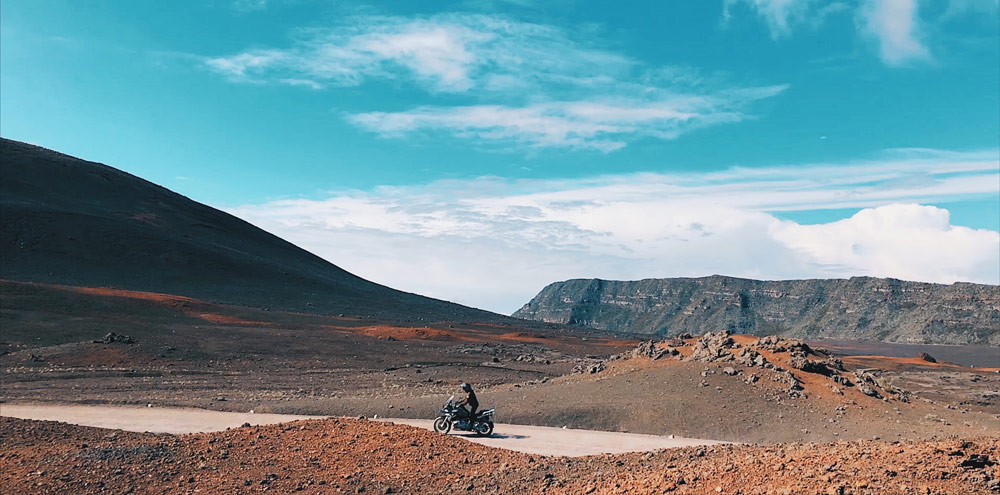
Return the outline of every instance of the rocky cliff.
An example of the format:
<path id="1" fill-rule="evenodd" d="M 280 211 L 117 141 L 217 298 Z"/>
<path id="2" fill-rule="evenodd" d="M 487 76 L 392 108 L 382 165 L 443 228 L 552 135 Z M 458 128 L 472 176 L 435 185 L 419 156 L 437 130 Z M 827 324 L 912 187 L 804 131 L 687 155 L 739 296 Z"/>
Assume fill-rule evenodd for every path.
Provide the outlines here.
<path id="1" fill-rule="evenodd" d="M 911 343 L 1000 345 L 1000 286 L 963 283 L 945 285 L 865 277 L 829 280 L 761 281 L 719 276 L 700 278 L 649 279 L 637 281 L 608 281 L 596 279 L 577 279 L 550 284 L 512 316 L 620 332 L 674 336 L 684 332 L 697 333 L 723 330 L 757 335 L 774 334 L 815 339 L 845 339 Z"/>

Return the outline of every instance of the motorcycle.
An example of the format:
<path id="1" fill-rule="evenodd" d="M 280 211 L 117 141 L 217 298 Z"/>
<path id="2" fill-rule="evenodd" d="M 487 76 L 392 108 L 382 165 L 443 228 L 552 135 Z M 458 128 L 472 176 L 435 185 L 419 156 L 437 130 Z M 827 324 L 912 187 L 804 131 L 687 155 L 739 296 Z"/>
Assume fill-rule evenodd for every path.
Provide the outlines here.
<path id="1" fill-rule="evenodd" d="M 447 434 L 453 427 L 457 430 L 470 431 L 479 436 L 486 437 L 491 436 L 494 430 L 494 408 L 478 411 L 473 418 L 469 418 L 464 415 L 465 411 L 454 403 L 454 394 L 448 400 L 445 405 L 438 413 L 438 417 L 434 420 L 433 427 L 434 431 Z"/>

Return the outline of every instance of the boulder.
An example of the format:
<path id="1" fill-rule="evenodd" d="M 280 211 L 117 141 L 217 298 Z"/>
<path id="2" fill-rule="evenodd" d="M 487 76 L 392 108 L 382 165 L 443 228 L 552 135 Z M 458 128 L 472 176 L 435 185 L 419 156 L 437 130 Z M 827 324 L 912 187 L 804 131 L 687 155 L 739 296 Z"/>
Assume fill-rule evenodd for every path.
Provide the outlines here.
<path id="1" fill-rule="evenodd" d="M 729 331 L 723 331 L 716 334 L 710 332 L 701 337 L 694 345 L 690 359 L 696 361 L 708 362 L 723 361 L 730 361 L 734 359 L 731 349 L 740 347 L 731 337 Z"/>
<path id="2" fill-rule="evenodd" d="M 803 341 L 796 339 L 786 339 L 774 335 L 770 335 L 759 339 L 755 342 L 754 346 L 771 352 L 786 352 L 794 354 L 801 354 L 807 356 L 816 354 L 814 350 Z"/>
<path id="3" fill-rule="evenodd" d="M 681 353 L 672 347 L 660 347 L 652 339 L 641 343 L 634 349 L 609 357 L 610 361 L 624 360 L 638 358 L 646 358 L 656 360 L 666 357 L 678 356 Z"/>
<path id="4" fill-rule="evenodd" d="M 131 344 L 135 343 L 135 339 L 130 336 L 124 335 L 120 335 L 114 332 L 110 332 L 105 335 L 103 339 L 92 341 L 95 343 L 109 344 L 118 343 Z"/>
<path id="5" fill-rule="evenodd" d="M 873 369 L 858 369 L 853 372 L 856 379 L 856 384 L 859 390 L 866 395 L 878 398 L 893 398 L 902 402 L 909 402 L 910 396 L 909 392 L 903 390 L 895 386 L 886 378 L 882 376 L 882 370 L 871 368 Z"/>
<path id="6" fill-rule="evenodd" d="M 750 367 L 759 366 L 764 366 L 768 361 L 758 352 L 748 347 L 743 349 L 734 356 L 737 363 Z"/>

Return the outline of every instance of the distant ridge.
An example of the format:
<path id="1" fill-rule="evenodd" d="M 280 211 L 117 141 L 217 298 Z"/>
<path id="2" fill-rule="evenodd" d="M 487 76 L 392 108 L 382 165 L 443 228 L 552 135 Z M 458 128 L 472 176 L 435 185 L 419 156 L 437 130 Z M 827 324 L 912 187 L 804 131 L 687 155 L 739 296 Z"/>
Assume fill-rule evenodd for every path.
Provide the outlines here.
<path id="1" fill-rule="evenodd" d="M 514 322 L 512 318 L 418 295 L 402 292 L 362 279 L 298 247 L 233 216 L 184 197 L 165 188 L 103 164 L 86 161 L 29 144 L 0 138 L 0 279 L 117 288 L 182 295 L 215 302 L 292 311 L 409 321 Z"/>
<path id="2" fill-rule="evenodd" d="M 595 279 L 576 279 L 551 284 L 515 313 L 514 317 L 620 332 L 674 336 L 686 331 L 695 334 L 726 329 L 738 333 L 783 335 L 817 339 L 869 340 L 906 343 L 1000 345 L 1000 286 L 963 283 L 944 285 L 865 277 L 823 280 L 758 281 L 716 275 L 702 278 L 649 279 L 637 281 L 610 281 Z"/>

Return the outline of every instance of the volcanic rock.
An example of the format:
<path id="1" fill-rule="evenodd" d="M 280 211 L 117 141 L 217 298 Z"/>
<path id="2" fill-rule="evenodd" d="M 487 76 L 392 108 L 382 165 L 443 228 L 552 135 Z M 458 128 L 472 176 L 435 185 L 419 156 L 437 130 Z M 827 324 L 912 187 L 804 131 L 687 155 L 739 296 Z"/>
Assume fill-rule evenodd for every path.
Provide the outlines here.
<path id="1" fill-rule="evenodd" d="M 657 346 L 653 340 L 641 342 L 636 348 L 629 351 L 612 356 L 609 360 L 619 360 L 639 358 L 646 358 L 654 360 L 658 360 L 664 357 L 672 357 L 680 355 L 678 351 L 672 347 L 665 348 Z"/>
<path id="2" fill-rule="evenodd" d="M 723 331 L 716 334 L 710 332 L 705 334 L 694 344 L 692 353 L 690 357 L 691 360 L 705 362 L 726 361 L 730 361 L 734 359 L 731 349 L 740 347 L 732 338 L 728 331 Z"/>
<path id="3" fill-rule="evenodd" d="M 910 397 L 909 393 L 895 386 L 888 380 L 882 376 L 882 371 L 877 369 L 859 369 L 853 371 L 858 389 L 866 395 L 877 398 L 894 398 L 902 402 L 909 402 Z"/>
<path id="4" fill-rule="evenodd" d="M 554 283 L 546 287 L 512 316 L 523 318 L 627 333 L 669 336 L 690 332 L 697 334 L 722 329 L 758 335 L 771 334 L 819 339 L 876 340 L 891 342 L 920 342 L 934 344 L 1000 344 L 1000 286 L 965 283 L 946 285 L 867 277 L 827 280 L 758 281 L 716 275 L 702 278 L 649 279 L 638 281 L 609 281 L 597 279 L 577 279 Z"/>
<path id="5" fill-rule="evenodd" d="M 130 336 L 126 335 L 120 335 L 114 332 L 109 332 L 100 340 L 93 340 L 94 343 L 110 344 L 117 343 L 131 344 L 135 343 L 135 339 Z"/>

